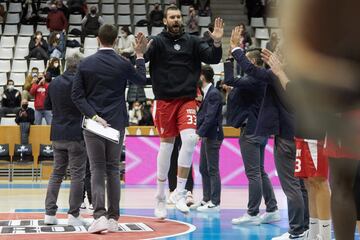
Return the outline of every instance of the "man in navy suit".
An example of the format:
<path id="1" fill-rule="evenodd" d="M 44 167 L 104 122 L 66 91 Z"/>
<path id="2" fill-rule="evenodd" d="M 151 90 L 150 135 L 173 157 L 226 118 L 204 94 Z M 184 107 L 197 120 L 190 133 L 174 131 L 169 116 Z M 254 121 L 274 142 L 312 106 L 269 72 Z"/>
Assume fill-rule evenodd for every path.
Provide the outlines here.
<path id="1" fill-rule="evenodd" d="M 266 172 L 264 166 L 264 155 L 267 142 L 268 136 L 254 136 L 257 120 L 261 104 L 264 97 L 266 83 L 251 76 L 247 75 L 240 78 L 234 78 L 233 59 L 230 59 L 224 63 L 225 77 L 224 84 L 235 88 L 230 93 L 228 99 L 228 122 L 235 128 L 241 128 L 241 134 L 239 140 L 239 144 L 247 178 L 249 182 L 249 193 L 248 210 L 243 216 L 232 220 L 232 224 L 237 224 L 258 225 L 262 223 L 269 223 L 281 220 L 277 206 L 277 202 L 274 193 L 272 185 Z M 257 67 L 262 67 L 263 63 L 260 51 L 255 49 L 246 53 L 246 57 Z M 258 212 L 263 195 L 266 207 L 266 212 L 260 216 Z"/>
<path id="2" fill-rule="evenodd" d="M 147 41 L 142 33 L 138 33 L 135 46 L 136 58 L 136 70 L 128 60 L 116 54 L 114 48 L 118 34 L 117 28 L 112 25 L 105 24 L 99 29 L 98 40 L 100 47 L 98 52 L 84 59 L 80 64 L 74 82 L 72 94 L 72 98 L 75 104 L 84 116 L 93 119 L 105 127 L 110 126 L 120 132 L 119 145 L 85 130 L 83 133 L 87 149 L 90 165 L 92 187 L 93 193 L 94 221 L 88 230 L 91 233 L 99 233 L 107 230 L 110 232 L 116 232 L 118 227 L 120 192 L 120 186 L 119 165 L 125 129 L 129 122 L 125 99 L 125 91 L 128 80 L 134 84 L 145 85 L 146 81 L 146 74 L 145 63 L 143 55 L 147 47 Z M 107 180 L 108 211 L 105 207 L 105 175 Z"/>
<path id="3" fill-rule="evenodd" d="M 222 125 L 222 98 L 221 94 L 213 85 L 214 70 L 208 65 L 202 67 L 200 79 L 202 84 L 202 89 L 204 93 L 204 99 L 197 114 L 197 133 L 201 138 L 200 172 L 202 176 L 203 198 L 196 210 L 203 212 L 216 212 L 220 211 L 221 186 L 221 182 L 219 170 L 219 151 L 224 137 Z"/>
<path id="4" fill-rule="evenodd" d="M 80 207 L 82 202 L 82 192 L 84 184 L 85 171 L 86 167 L 86 149 L 82 134 L 81 125 L 82 116 L 80 112 L 71 100 L 71 95 L 72 87 L 77 67 L 81 59 L 77 54 L 67 58 L 66 72 L 54 79 L 49 86 L 48 90 L 48 94 L 45 101 L 45 110 L 52 110 L 53 118 L 51 125 L 51 134 L 50 139 L 52 142 L 54 154 L 54 167 L 48 185 L 45 203 L 45 216 L 44 223 L 51 225 L 57 224 L 56 214 L 58 207 L 56 204 L 60 188 L 62 181 L 65 176 L 68 164 L 70 168 L 71 182 L 69 201 L 68 225 L 77 226 L 81 226 L 86 224 L 79 214 Z"/>

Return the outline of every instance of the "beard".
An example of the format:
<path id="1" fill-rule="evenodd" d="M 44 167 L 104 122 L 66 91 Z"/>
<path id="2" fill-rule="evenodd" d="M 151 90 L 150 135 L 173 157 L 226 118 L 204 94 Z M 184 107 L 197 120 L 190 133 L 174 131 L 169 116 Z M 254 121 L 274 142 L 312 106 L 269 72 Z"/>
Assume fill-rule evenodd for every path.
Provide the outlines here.
<path id="1" fill-rule="evenodd" d="M 177 36 L 181 35 L 184 31 L 184 27 L 182 23 L 176 23 L 171 26 L 167 26 L 167 29 L 169 33 L 175 36 Z"/>

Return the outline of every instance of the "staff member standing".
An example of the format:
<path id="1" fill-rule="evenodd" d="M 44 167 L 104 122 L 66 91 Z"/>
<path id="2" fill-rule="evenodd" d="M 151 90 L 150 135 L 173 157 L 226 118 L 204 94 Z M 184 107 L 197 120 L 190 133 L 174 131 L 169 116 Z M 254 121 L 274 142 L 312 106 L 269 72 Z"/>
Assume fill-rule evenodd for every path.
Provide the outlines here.
<path id="1" fill-rule="evenodd" d="M 202 67 L 200 79 L 202 84 L 202 89 L 204 93 L 204 99 L 197 114 L 197 133 L 202 139 L 200 155 L 200 172 L 202 176 L 203 196 L 202 200 L 203 204 L 197 208 L 198 211 L 205 212 L 220 212 L 221 182 L 219 168 L 219 151 L 224 137 L 222 125 L 222 97 L 220 93 L 213 85 L 214 70 L 208 65 Z"/>
<path id="2" fill-rule="evenodd" d="M 67 59 L 66 73 L 54 79 L 49 86 L 49 91 L 45 101 L 45 108 L 53 111 L 53 120 L 51 126 L 51 141 L 53 142 L 54 160 L 54 166 L 52 174 L 49 181 L 45 203 L 46 214 L 44 220 L 45 224 L 53 225 L 59 223 L 55 217 L 58 207 L 56 204 L 62 180 L 66 174 L 67 167 L 70 165 L 71 184 L 69 202 L 68 221 L 68 225 L 79 226 L 86 224 L 79 214 L 79 209 L 82 202 L 82 194 L 84 182 L 86 162 L 86 151 L 81 130 L 81 123 L 82 117 L 79 111 L 71 100 L 71 91 L 77 66 L 80 61 L 80 57 L 76 54 Z"/>
<path id="3" fill-rule="evenodd" d="M 119 164 L 125 129 L 128 124 L 128 117 L 125 100 L 125 91 L 128 80 L 134 84 L 145 85 L 146 81 L 146 75 L 145 62 L 142 55 L 146 51 L 147 41 L 141 32 L 137 36 L 135 49 L 136 55 L 136 70 L 129 61 L 119 55 L 114 51 L 114 47 L 118 34 L 117 27 L 106 24 L 99 28 L 99 33 L 97 39 L 100 45 L 100 49 L 97 53 L 90 56 L 82 61 L 78 68 L 73 87 L 72 98 L 75 104 L 83 115 L 96 121 L 106 127 L 110 126 L 120 132 L 119 144 L 114 143 L 90 132 L 86 131 L 83 132 L 90 164 L 94 211 L 93 215 L 95 220 L 88 230 L 91 233 L 98 233 L 105 231 L 114 232 L 118 230 L 119 207 L 120 195 L 120 183 Z M 105 207 L 105 175 L 107 180 L 108 211 Z"/>

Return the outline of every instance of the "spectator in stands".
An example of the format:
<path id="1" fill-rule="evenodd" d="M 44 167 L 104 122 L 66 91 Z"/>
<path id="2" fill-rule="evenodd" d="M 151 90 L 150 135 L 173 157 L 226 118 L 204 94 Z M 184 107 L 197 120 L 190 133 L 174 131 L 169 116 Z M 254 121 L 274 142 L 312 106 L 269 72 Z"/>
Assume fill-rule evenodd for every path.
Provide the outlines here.
<path id="1" fill-rule="evenodd" d="M 129 110 L 129 124 L 135 126 L 139 125 L 139 122 L 142 118 L 142 109 L 141 111 L 142 106 L 139 101 L 135 101 L 132 106 L 132 108 L 133 109 Z"/>
<path id="2" fill-rule="evenodd" d="M 210 33 L 212 33 L 214 29 L 214 26 L 211 22 L 208 26 L 208 31 L 206 31 L 203 35 L 202 40 L 208 43 L 210 47 L 211 46 L 212 46 L 214 41 L 210 35 Z"/>
<path id="3" fill-rule="evenodd" d="M 0 5 L 0 24 L 4 23 L 5 21 L 6 16 L 6 12 L 4 7 L 1 3 Z"/>
<path id="4" fill-rule="evenodd" d="M 52 115 L 51 111 L 47 110 L 44 109 L 44 104 L 48 91 L 48 86 L 49 84 L 45 81 L 45 77 L 43 73 L 40 72 L 37 78 L 34 78 L 31 89 L 30 90 L 30 94 L 34 96 L 35 100 L 35 125 L 41 125 L 43 117 L 44 119 L 45 117 L 46 124 L 49 125 L 51 124 L 52 116 Z"/>
<path id="5" fill-rule="evenodd" d="M 33 78 L 36 77 L 36 79 L 39 72 L 39 69 L 37 67 L 33 67 L 31 70 L 31 72 L 29 72 L 25 80 L 25 83 L 23 89 L 22 95 L 22 99 L 26 99 L 28 100 L 33 99 L 33 97 L 30 93 L 30 90 L 33 82 Z"/>
<path id="6" fill-rule="evenodd" d="M 270 50 L 271 52 L 275 52 L 276 49 L 278 45 L 279 41 L 278 36 L 276 32 L 273 32 L 271 35 L 269 42 L 267 42 L 266 47 L 266 49 Z"/>
<path id="7" fill-rule="evenodd" d="M 48 52 L 48 45 L 46 41 L 43 37 L 42 32 L 38 31 L 37 30 L 29 43 L 29 56 L 28 54 L 27 58 L 35 58 L 39 60 L 43 60 L 45 61 L 49 59 Z"/>
<path id="8" fill-rule="evenodd" d="M 40 19 L 38 14 L 38 10 L 36 4 L 33 0 L 23 0 L 22 3 L 22 10 L 21 23 L 24 24 L 33 24 L 37 23 Z"/>
<path id="9" fill-rule="evenodd" d="M 186 21 L 186 32 L 190 33 L 189 34 L 198 36 L 199 34 L 199 28 L 200 30 L 198 23 L 199 25 L 199 18 L 194 7 L 192 6 L 190 6 L 189 10 L 189 14 Z"/>
<path id="10" fill-rule="evenodd" d="M 121 33 L 118 45 L 118 50 L 120 54 L 124 57 L 128 58 L 131 62 L 133 65 L 135 62 L 135 52 L 134 48 L 135 44 L 135 37 L 130 30 L 128 26 L 123 26 L 121 29 Z"/>
<path id="11" fill-rule="evenodd" d="M 245 49 L 249 48 L 252 44 L 252 40 L 250 34 L 247 32 L 246 27 L 244 23 L 240 23 L 240 32 L 241 30 L 240 46 L 244 49 Z"/>
<path id="12" fill-rule="evenodd" d="M 56 2 L 57 8 L 58 10 L 63 12 L 66 18 L 69 19 L 69 12 L 68 8 L 64 5 L 62 0 L 57 0 Z"/>
<path id="13" fill-rule="evenodd" d="M 254 17 L 263 17 L 264 10 L 264 6 L 262 0 L 246 0 L 245 2 L 247 10 L 248 19 L 249 25 L 251 22 L 251 18 Z"/>
<path id="14" fill-rule="evenodd" d="M 33 109 L 28 107 L 28 101 L 27 99 L 23 99 L 21 102 L 21 107 L 19 111 L 18 111 L 16 115 L 15 122 L 20 126 L 21 138 L 21 144 L 28 144 L 29 141 L 28 141 L 30 129 L 30 125 L 33 125 L 34 123 L 35 118 L 34 115 L 34 111 Z"/>
<path id="15" fill-rule="evenodd" d="M 68 26 L 68 21 L 65 16 L 63 12 L 58 10 L 55 2 L 52 2 L 50 6 L 50 12 L 48 13 L 47 22 L 46 20 L 47 26 L 47 27 L 51 32 L 53 31 L 57 31 L 61 32 L 61 31 L 65 32 Z"/>
<path id="16" fill-rule="evenodd" d="M 52 58 L 64 58 L 65 54 L 65 50 L 66 46 L 65 47 L 66 42 L 65 41 L 65 37 L 64 32 L 60 32 L 54 31 L 50 34 L 49 39 L 48 53 L 51 59 Z"/>
<path id="17" fill-rule="evenodd" d="M 96 6 L 92 6 L 90 9 L 90 13 L 86 15 L 83 19 L 81 23 L 82 27 L 82 41 L 84 41 L 85 37 L 89 35 L 93 35 L 97 36 L 100 26 L 104 24 L 104 20 L 103 19 L 97 12 L 97 8 Z"/>
<path id="18" fill-rule="evenodd" d="M 127 101 L 129 105 L 129 109 L 132 109 L 133 104 L 137 101 L 141 103 L 143 103 L 146 101 L 146 97 L 145 92 L 143 86 L 138 85 L 131 83 L 129 85 L 127 96 Z"/>
<path id="19" fill-rule="evenodd" d="M 184 5 L 189 6 L 190 5 L 194 5 L 194 0 L 179 0 L 179 2 L 180 6 Z M 175 3 L 176 5 L 176 2 Z"/>
<path id="20" fill-rule="evenodd" d="M 210 0 L 199 0 L 197 3 L 197 5 L 199 16 L 211 16 Z"/>
<path id="21" fill-rule="evenodd" d="M 49 62 L 48 66 L 46 70 L 46 78 L 48 82 L 52 82 L 50 81 L 61 74 L 61 70 L 60 61 L 58 58 L 52 58 Z"/>
<path id="22" fill-rule="evenodd" d="M 14 89 L 14 81 L 10 79 L 7 82 L 6 88 L 2 96 L 2 106 L 0 109 L 0 118 L 6 116 L 6 114 L 15 114 L 19 111 L 21 102 L 21 94 L 18 90 Z"/>
<path id="23" fill-rule="evenodd" d="M 155 26 L 160 27 L 158 26 L 163 26 L 163 20 L 164 16 L 163 12 L 160 8 L 160 4 L 159 3 L 155 3 L 154 8 L 150 13 L 149 17 L 149 21 L 151 26 Z"/>
<path id="24" fill-rule="evenodd" d="M 147 99 L 145 104 L 143 104 L 142 111 L 142 118 L 139 122 L 139 125 L 142 126 L 153 126 L 154 124 L 152 116 L 152 112 L 153 102 L 151 99 Z"/>
<path id="25" fill-rule="evenodd" d="M 69 0 L 67 1 L 68 9 L 70 14 L 79 13 L 84 17 L 87 11 L 87 5 L 85 0 Z"/>

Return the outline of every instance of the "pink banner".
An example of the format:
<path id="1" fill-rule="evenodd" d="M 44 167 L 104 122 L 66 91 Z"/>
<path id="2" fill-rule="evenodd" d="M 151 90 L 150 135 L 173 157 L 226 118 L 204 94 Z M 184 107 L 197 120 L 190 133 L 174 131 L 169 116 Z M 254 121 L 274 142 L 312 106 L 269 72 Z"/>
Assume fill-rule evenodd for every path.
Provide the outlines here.
<path id="1" fill-rule="evenodd" d="M 125 178 L 126 184 L 156 184 L 156 159 L 159 148 L 159 137 L 145 137 L 135 136 L 126 138 L 126 171 Z M 220 172 L 223 186 L 246 186 L 248 183 L 245 173 L 242 159 L 237 138 L 225 138 L 220 151 Z M 265 152 L 265 169 L 274 185 L 279 185 L 277 174 L 275 168 L 273 154 L 273 140 L 270 138 Z M 195 184 L 201 184 L 201 176 L 199 172 L 200 146 L 200 142 L 195 151 L 193 159 L 193 164 Z"/>

